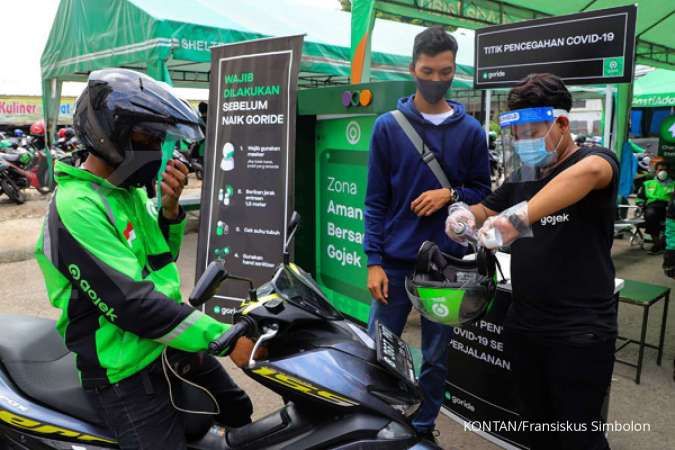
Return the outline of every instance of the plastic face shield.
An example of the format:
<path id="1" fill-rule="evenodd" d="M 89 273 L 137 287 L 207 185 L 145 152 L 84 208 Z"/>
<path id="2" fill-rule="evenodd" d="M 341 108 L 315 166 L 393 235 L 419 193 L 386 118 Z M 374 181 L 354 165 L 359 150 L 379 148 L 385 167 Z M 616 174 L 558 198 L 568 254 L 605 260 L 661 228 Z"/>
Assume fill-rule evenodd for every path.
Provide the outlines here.
<path id="1" fill-rule="evenodd" d="M 556 119 L 562 116 L 567 116 L 567 111 L 550 107 L 538 107 L 514 110 L 500 114 L 499 119 L 502 135 L 504 162 L 504 170 L 506 182 L 521 182 L 534 181 L 544 178 L 549 171 L 557 162 L 557 148 L 561 142 L 554 143 L 552 148 L 548 148 L 546 141 L 549 133 Z"/>

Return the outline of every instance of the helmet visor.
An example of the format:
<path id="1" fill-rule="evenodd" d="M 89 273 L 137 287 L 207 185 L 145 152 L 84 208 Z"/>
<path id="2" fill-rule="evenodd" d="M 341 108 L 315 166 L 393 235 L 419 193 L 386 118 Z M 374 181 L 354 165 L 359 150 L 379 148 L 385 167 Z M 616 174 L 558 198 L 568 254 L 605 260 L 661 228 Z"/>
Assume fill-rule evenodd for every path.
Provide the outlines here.
<path id="1" fill-rule="evenodd" d="M 196 124 L 190 124 L 178 123 L 174 124 L 159 122 L 142 122 L 132 128 L 132 134 L 134 138 L 144 135 L 151 140 L 161 140 L 159 141 L 169 140 L 175 143 L 182 141 L 195 142 L 205 139 L 200 127 Z"/>
<path id="2" fill-rule="evenodd" d="M 567 114 L 565 110 L 554 109 L 550 107 L 539 107 L 514 110 L 500 114 L 499 118 L 502 135 L 502 140 L 504 159 L 504 170 L 506 182 L 520 182 L 535 181 L 543 178 L 557 161 L 557 154 L 555 150 L 549 150 L 546 145 L 546 138 L 551 129 L 556 118 Z"/>

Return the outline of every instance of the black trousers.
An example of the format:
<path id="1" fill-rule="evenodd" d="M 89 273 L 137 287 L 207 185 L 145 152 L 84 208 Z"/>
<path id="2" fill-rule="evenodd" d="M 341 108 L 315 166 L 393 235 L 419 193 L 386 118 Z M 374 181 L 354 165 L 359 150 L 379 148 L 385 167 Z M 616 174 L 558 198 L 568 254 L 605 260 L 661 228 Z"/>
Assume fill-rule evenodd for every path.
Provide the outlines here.
<path id="1" fill-rule="evenodd" d="M 655 243 L 659 238 L 660 234 L 664 229 L 663 223 L 666 217 L 666 212 L 667 202 L 652 202 L 645 207 L 644 215 L 645 221 L 645 228 L 647 232 L 654 239 Z"/>
<path id="2" fill-rule="evenodd" d="M 98 407 L 101 417 L 113 432 L 122 450 L 186 450 L 186 440 L 183 415 L 173 407 L 170 401 L 168 386 L 162 370 L 160 357 L 155 362 L 138 373 L 113 385 L 86 391 Z M 167 352 L 171 364 L 182 377 L 209 390 L 217 400 L 221 413 L 214 418 L 219 424 L 230 427 L 239 427 L 251 422 L 252 404 L 248 396 L 235 383 L 216 359 L 208 355 L 183 352 L 171 349 Z M 174 400 L 179 407 L 185 407 L 176 400 L 176 392 L 174 383 Z M 171 381 L 175 380 L 174 376 L 170 375 Z"/>
<path id="3" fill-rule="evenodd" d="M 604 422 L 601 416 L 602 406 L 610 385 L 614 362 L 615 339 L 600 340 L 594 335 L 585 335 L 563 340 L 544 340 L 538 337 L 505 330 L 505 350 L 511 358 L 511 367 L 523 418 L 534 426 L 527 429 L 530 448 L 534 450 L 583 450 L 610 449 L 601 427 Z"/>

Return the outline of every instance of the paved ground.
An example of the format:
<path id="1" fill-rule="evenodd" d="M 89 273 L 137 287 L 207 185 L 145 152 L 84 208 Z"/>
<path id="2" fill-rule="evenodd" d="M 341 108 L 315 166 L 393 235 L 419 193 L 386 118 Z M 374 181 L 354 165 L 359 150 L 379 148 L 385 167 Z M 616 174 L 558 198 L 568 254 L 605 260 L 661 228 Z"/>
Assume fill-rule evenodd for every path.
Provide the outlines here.
<path id="1" fill-rule="evenodd" d="M 611 446 L 616 450 L 648 449 L 652 450 L 675 449 L 675 383 L 673 379 L 673 359 L 675 355 L 675 301 L 669 312 L 669 324 L 663 367 L 656 366 L 656 351 L 647 350 L 641 385 L 634 385 L 632 369 L 621 365 L 615 367 L 610 405 L 609 420 L 624 423 L 632 422 L 649 424 L 651 432 L 614 432 L 609 435 Z M 0 302 L 0 313 L 28 314 L 55 318 L 58 312 L 49 305 L 41 275 L 31 253 L 48 200 L 35 193 L 26 204 L 19 206 L 12 205 L 4 198 L 0 199 Z M 616 241 L 613 252 L 618 276 L 675 287 L 672 281 L 664 276 L 660 268 L 661 257 L 651 256 L 636 248 L 630 248 L 625 241 Z M 465 430 L 445 416 L 439 418 L 437 426 L 441 434 L 440 440 L 443 448 L 481 450 L 496 449 L 495 445 Z M 227 359 L 224 364 L 236 380 L 253 398 L 257 418 L 281 406 L 281 400 L 274 394 L 250 380 Z M 186 296 L 193 286 L 197 235 L 193 233 L 186 236 L 179 263 L 183 279 L 183 292 Z M 642 316 L 639 308 L 621 304 L 619 313 L 620 332 L 625 335 L 638 336 Z M 658 305 L 652 308 L 648 339 L 656 341 L 660 323 L 662 306 Z M 404 338 L 413 345 L 419 345 L 419 318 L 412 315 Z M 635 349 L 628 349 L 621 355 L 627 358 L 636 357 Z M 193 182 L 192 189 L 199 188 Z"/>

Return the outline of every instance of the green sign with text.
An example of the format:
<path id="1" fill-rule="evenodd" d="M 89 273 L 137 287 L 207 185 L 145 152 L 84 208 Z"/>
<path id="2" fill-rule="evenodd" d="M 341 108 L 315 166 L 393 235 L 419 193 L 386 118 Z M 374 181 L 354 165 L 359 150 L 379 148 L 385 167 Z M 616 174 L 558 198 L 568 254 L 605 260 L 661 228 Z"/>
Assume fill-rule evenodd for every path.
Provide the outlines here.
<path id="1" fill-rule="evenodd" d="M 320 120 L 317 124 L 316 134 L 317 156 L 317 259 L 317 279 L 324 289 L 328 297 L 339 310 L 363 322 L 367 321 L 371 299 L 367 287 L 367 260 L 363 250 L 365 201 L 367 178 L 368 147 L 375 115 Z"/>

